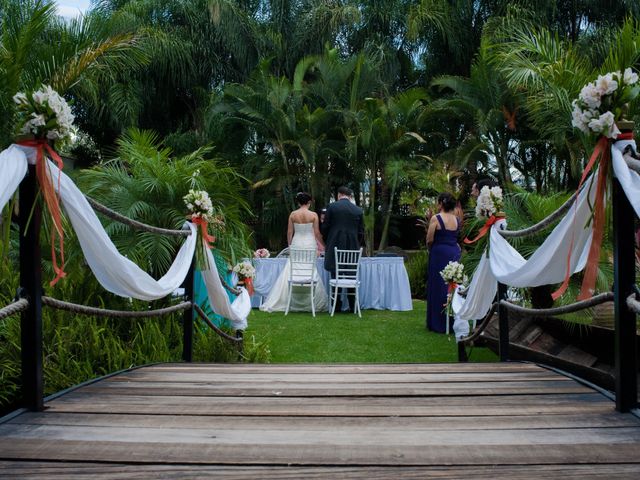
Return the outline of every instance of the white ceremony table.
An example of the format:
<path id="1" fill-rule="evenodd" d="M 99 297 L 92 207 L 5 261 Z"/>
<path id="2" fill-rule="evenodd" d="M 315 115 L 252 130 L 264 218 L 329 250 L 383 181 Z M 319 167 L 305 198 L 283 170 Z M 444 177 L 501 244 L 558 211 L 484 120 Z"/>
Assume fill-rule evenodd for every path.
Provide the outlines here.
<path id="1" fill-rule="evenodd" d="M 403 257 L 362 257 L 361 262 L 359 276 L 361 282 L 360 289 L 360 304 L 362 309 L 368 309 L 402 311 L 412 311 L 412 303 L 410 285 Z M 252 298 L 252 307 L 257 308 L 268 294 L 287 262 L 288 258 L 268 258 L 266 259 L 254 259 L 254 264 L 256 268 L 256 276 L 254 282 L 255 293 Z M 324 258 L 318 258 L 317 267 L 327 292 L 329 291 L 330 273 L 324 269 Z"/>

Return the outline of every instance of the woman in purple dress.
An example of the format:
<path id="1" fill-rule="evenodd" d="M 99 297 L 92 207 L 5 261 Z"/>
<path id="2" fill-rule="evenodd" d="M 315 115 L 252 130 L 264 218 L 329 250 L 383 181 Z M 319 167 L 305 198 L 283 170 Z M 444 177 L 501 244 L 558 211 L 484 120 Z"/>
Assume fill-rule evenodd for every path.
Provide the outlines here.
<path id="1" fill-rule="evenodd" d="M 442 333 L 446 332 L 446 320 L 445 305 L 447 300 L 448 286 L 439 274 L 450 261 L 459 261 L 461 254 L 461 249 L 458 243 L 458 237 L 460 226 L 459 218 L 454 214 L 456 199 L 448 192 L 439 194 L 438 201 L 439 213 L 431 217 L 427 231 L 427 247 L 429 251 L 429 258 L 427 282 L 427 329 L 435 332 Z"/>

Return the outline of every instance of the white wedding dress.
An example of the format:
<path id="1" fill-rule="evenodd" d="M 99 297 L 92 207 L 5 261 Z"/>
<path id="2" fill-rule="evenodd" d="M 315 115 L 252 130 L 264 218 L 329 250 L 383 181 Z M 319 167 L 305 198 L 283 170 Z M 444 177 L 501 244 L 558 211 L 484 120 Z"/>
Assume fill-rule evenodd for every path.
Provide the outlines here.
<path id="1" fill-rule="evenodd" d="M 286 264 L 262 305 L 260 306 L 260 310 L 268 312 L 279 311 L 285 311 L 287 304 L 289 274 L 291 265 L 288 259 Z M 294 235 L 290 247 L 317 250 L 317 245 L 312 223 L 299 224 L 294 222 Z M 298 287 L 294 286 L 289 311 L 311 311 L 309 287 Z M 318 272 L 316 270 L 316 277 L 318 281 L 316 285 L 314 297 L 315 311 L 328 311 L 328 297 L 322 281 Z"/>

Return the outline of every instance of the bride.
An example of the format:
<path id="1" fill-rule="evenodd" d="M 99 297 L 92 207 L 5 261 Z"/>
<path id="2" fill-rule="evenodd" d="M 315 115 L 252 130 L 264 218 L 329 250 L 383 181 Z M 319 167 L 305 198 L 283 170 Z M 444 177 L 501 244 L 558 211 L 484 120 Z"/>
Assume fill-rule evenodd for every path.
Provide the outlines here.
<path id="1" fill-rule="evenodd" d="M 298 209 L 291 212 L 288 222 L 287 239 L 289 247 L 308 249 L 318 249 L 323 250 L 324 246 L 320 232 L 318 215 L 314 212 L 310 211 L 311 197 L 308 193 L 301 192 L 296 195 L 296 200 L 299 205 Z M 276 281 L 266 299 L 260 307 L 261 311 L 286 311 L 290 262 L 288 262 Z M 308 290 L 303 293 L 297 293 L 294 286 L 291 300 L 290 311 L 311 311 Z M 328 298 L 322 281 L 316 270 L 318 282 L 315 290 L 314 301 L 316 311 L 328 311 Z"/>

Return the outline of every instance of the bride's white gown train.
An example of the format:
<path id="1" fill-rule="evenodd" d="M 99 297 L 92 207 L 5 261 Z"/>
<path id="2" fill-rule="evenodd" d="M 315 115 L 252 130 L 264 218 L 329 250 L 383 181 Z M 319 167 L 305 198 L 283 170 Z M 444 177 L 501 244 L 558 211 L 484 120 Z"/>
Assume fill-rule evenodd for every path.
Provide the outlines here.
<path id="1" fill-rule="evenodd" d="M 261 310 L 269 312 L 276 311 L 285 311 L 287 305 L 288 285 L 289 273 L 291 265 L 289 259 L 269 293 L 266 299 L 260 307 Z M 312 223 L 300 224 L 294 222 L 294 235 L 290 247 L 296 248 L 317 249 L 317 245 Z M 290 311 L 311 311 L 310 296 L 308 287 L 298 287 L 294 286 L 291 300 Z M 314 297 L 315 311 L 328 311 L 328 297 L 322 281 L 318 272 L 316 271 L 317 282 Z"/>

